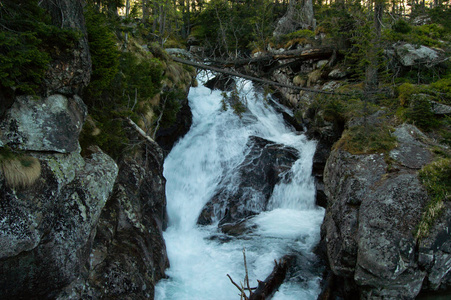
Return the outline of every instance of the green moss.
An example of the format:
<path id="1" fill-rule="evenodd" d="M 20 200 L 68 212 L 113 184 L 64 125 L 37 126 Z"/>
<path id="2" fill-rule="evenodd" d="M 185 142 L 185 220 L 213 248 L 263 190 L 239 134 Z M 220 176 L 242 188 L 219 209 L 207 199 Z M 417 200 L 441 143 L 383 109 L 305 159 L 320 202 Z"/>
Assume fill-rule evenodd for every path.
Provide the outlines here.
<path id="1" fill-rule="evenodd" d="M 389 127 L 383 125 L 379 126 L 371 126 L 355 126 L 350 128 L 344 132 L 341 138 L 334 146 L 334 148 L 342 149 L 354 154 L 386 153 L 396 147 L 397 143 L 396 138 L 392 135 Z"/>
<path id="2" fill-rule="evenodd" d="M 416 237 L 421 238 L 427 236 L 438 217 L 440 217 L 443 212 L 444 206 L 444 202 L 450 200 L 451 188 L 451 159 L 447 158 L 442 158 L 422 168 L 419 173 L 419 177 L 427 191 L 430 198 L 430 201 L 426 207 L 421 220 L 417 228 Z"/>

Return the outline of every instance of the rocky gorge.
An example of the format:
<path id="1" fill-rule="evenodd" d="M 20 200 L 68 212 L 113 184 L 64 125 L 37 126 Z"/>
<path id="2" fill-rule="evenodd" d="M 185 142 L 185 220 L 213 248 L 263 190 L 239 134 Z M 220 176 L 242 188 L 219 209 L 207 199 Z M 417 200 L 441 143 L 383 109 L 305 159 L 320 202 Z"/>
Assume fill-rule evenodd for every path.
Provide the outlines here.
<path id="1" fill-rule="evenodd" d="M 49 11 L 58 27 L 78 29 L 82 34 L 75 47 L 52 63 L 45 76 L 43 94 L 9 98 L 2 94 L 0 124 L 0 145 L 4 150 L 1 155 L 0 191 L 0 299 L 153 299 L 153 286 L 163 276 L 168 263 L 162 233 L 166 221 L 165 200 L 165 180 L 162 174 L 163 150 L 155 143 L 145 142 L 135 155 L 115 161 L 95 145 L 81 151 L 79 137 L 88 112 L 80 93 L 89 82 L 92 69 L 82 5 L 79 1 L 42 1 L 42 7 Z"/>
<path id="2" fill-rule="evenodd" d="M 20 154 L 8 160 L 17 164 L 2 163 L 0 181 L 0 295 L 7 299 L 153 299 L 155 282 L 165 277 L 165 269 L 169 266 L 163 234 L 167 221 L 163 165 L 165 154 L 190 125 L 190 113 L 187 102 L 183 102 L 175 127 L 157 132 L 155 139 L 160 145 L 139 137 L 132 127 L 127 132 L 142 141 L 137 151 L 116 161 L 95 145 L 82 150 L 78 140 L 88 112 L 79 92 L 88 84 L 91 71 L 90 56 L 84 34 L 68 56 L 54 62 L 46 75 L 44 94 L 19 96 L 0 100 L 0 147 L 11 149 Z M 344 130 L 364 121 L 358 117 L 334 123 L 324 117 L 324 111 L 314 108 L 312 94 L 282 88 L 279 92 L 284 104 L 302 113 L 301 122 L 310 138 L 319 141 L 312 168 L 317 188 L 317 203 L 327 209 L 321 229 L 321 241 L 316 251 L 328 265 L 322 299 L 350 298 L 365 299 L 414 299 L 422 292 L 450 290 L 451 281 L 451 241 L 449 230 L 451 223 L 451 205 L 448 200 L 425 236 L 417 236 L 417 229 L 431 200 L 418 172 L 434 161 L 439 143 L 413 125 L 402 123 L 395 126 L 392 134 L 396 139 L 396 146 L 387 152 L 356 154 L 334 144 L 343 138 Z M 198 220 L 199 225 L 214 222 L 213 207 L 219 207 L 221 224 L 238 222 L 264 210 L 275 185 L 283 179 L 297 157 L 297 151 L 254 136 L 248 141 L 249 153 L 240 167 L 240 175 L 248 179 L 232 191 L 220 190 L 204 208 Z M 327 90 L 338 87 L 347 77 L 346 71 L 334 66 L 332 58 L 326 61 L 310 60 L 303 65 L 307 77 L 299 79 L 289 68 L 280 68 L 272 78 L 276 81 Z M 390 53 L 400 68 L 441 59 L 442 52 L 398 44 Z M 58 8 L 61 14 L 53 16 L 54 22 L 62 26 L 73 27 L 85 32 L 82 9 L 80 2 L 66 0 Z M 243 209 L 239 204 L 250 199 L 246 191 L 250 188 L 260 193 L 254 210 Z M 377 111 L 367 118 L 371 124 L 387 118 L 383 111 Z M 449 106 L 444 105 L 435 113 L 449 116 Z M 43 1 L 43 6 L 50 11 L 53 1 Z"/>

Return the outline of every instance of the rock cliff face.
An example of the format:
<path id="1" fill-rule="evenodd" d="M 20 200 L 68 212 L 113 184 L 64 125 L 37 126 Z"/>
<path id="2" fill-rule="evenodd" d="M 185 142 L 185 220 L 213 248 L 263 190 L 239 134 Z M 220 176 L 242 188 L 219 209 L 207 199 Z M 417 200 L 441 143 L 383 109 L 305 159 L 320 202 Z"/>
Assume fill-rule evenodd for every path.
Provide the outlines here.
<path id="1" fill-rule="evenodd" d="M 80 276 L 60 294 L 57 299 L 154 299 L 154 284 L 164 276 L 164 271 L 169 265 L 162 233 L 166 217 L 165 179 L 162 175 L 162 163 L 163 159 L 162 150 L 148 145 L 149 150 L 134 159 L 126 158 L 119 163 L 119 173 L 111 196 L 101 213 L 89 258 L 86 262 Z"/>
<path id="2" fill-rule="evenodd" d="M 3 158 L 0 179 L 0 202 L 1 208 L 0 240 L 1 258 L 0 267 L 2 271 L 0 282 L 0 294 L 6 297 L 29 299 L 50 297 L 59 289 L 68 284 L 77 277 L 88 257 L 101 212 L 110 195 L 118 170 L 116 163 L 98 148 L 93 148 L 89 157 L 81 158 L 78 137 L 86 112 L 84 105 L 72 106 L 58 104 L 71 102 L 64 97 L 57 95 L 43 100 L 26 101 L 27 105 L 22 105 L 24 98 L 17 98 L 7 118 L 1 122 L 3 143 L 14 149 L 19 149 L 36 158 L 40 167 L 40 175 L 36 182 L 23 185 L 18 185 L 5 181 L 5 177 L 15 174 L 26 177 L 31 170 L 7 167 L 7 162 L 13 158 Z M 55 114 L 45 114 L 41 117 L 30 112 L 38 112 L 46 109 Z M 53 98 L 62 100 L 53 102 L 56 106 L 49 106 L 48 100 Z M 66 130 L 58 130 L 62 127 L 61 120 L 65 120 Z M 79 116 L 71 118 L 67 116 Z M 18 107 L 23 109 L 14 110 Z"/>
<path id="3" fill-rule="evenodd" d="M 133 157 L 126 157 L 117 163 L 97 147 L 90 147 L 82 157 L 78 140 L 80 132 L 87 115 L 87 108 L 78 94 L 89 83 L 91 64 L 84 23 L 82 2 L 74 0 L 58 1 L 40 1 L 40 5 L 49 11 L 55 24 L 60 26 L 79 30 L 83 34 L 76 47 L 53 61 L 46 75 L 44 82 L 46 94 L 42 96 L 23 96 L 7 99 L 1 94 L 0 132 L 0 299 L 152 299 L 155 282 L 163 276 L 168 263 L 162 232 L 166 222 L 165 207 L 165 180 L 162 174 L 163 152 L 156 144 L 143 144 Z"/>
<path id="4" fill-rule="evenodd" d="M 445 287 L 449 280 L 449 270 L 446 266 L 451 263 L 449 252 L 450 239 L 443 224 L 449 223 L 450 215 L 445 213 L 432 231 L 427 239 L 419 241 L 415 235 L 416 226 L 420 223 L 423 210 L 429 200 L 427 194 L 418 177 L 417 171 L 432 160 L 432 156 L 424 142 L 425 137 L 414 126 L 404 125 L 397 128 L 395 132 L 399 145 L 388 154 L 353 155 L 343 150 L 333 150 L 326 164 L 324 175 L 325 191 L 328 198 L 328 202 L 325 219 L 322 228 L 322 240 L 330 267 L 334 275 L 342 282 L 341 289 L 345 296 L 351 297 L 351 292 L 359 291 L 361 299 L 414 299 L 422 289 Z"/>

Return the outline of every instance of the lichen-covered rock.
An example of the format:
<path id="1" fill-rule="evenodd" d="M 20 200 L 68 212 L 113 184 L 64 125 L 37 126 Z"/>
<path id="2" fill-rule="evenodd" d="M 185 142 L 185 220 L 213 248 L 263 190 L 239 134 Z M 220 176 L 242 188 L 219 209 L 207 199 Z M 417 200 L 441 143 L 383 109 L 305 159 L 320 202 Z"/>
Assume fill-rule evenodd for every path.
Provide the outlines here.
<path id="1" fill-rule="evenodd" d="M 33 299 L 52 298 L 54 293 L 76 279 L 89 256 L 92 242 L 102 210 L 110 194 L 117 175 L 118 168 L 113 160 L 98 149 L 92 149 L 93 153 L 89 158 L 83 159 L 78 153 L 66 154 L 35 154 L 42 164 L 42 173 L 40 179 L 32 186 L 19 189 L 10 189 L 0 175 L 0 257 L 0 294 L 7 299 Z"/>
<path id="2" fill-rule="evenodd" d="M 165 180 L 162 174 L 162 167 L 163 158 L 161 150 L 149 144 L 148 151 L 136 159 L 126 158 L 119 163 L 119 174 L 115 185 L 113 194 L 101 214 L 90 257 L 81 276 L 57 296 L 59 300 L 74 299 L 153 299 L 155 283 L 164 276 L 164 271 L 169 265 L 162 233 L 166 222 L 166 215 Z"/>
<path id="3" fill-rule="evenodd" d="M 427 193 L 419 179 L 417 171 L 431 161 L 432 156 L 429 152 L 425 137 L 412 125 L 400 125 L 394 133 L 398 140 L 398 146 L 388 154 L 353 155 L 341 149 L 333 150 L 327 162 L 324 174 L 325 192 L 328 198 L 326 214 L 322 228 L 322 240 L 331 271 L 344 282 L 343 287 L 355 286 L 358 291 L 361 299 L 414 299 L 422 289 L 435 289 L 449 283 L 451 276 L 449 272 L 451 264 L 450 248 L 451 239 L 445 229 L 451 220 L 449 208 L 442 218 L 441 225 L 437 224 L 429 237 L 418 245 L 415 231 L 422 218 L 423 211 L 429 200 Z"/>
<path id="4" fill-rule="evenodd" d="M 423 166 L 429 163 L 432 159 L 432 155 L 423 141 L 427 139 L 425 135 L 419 130 L 415 126 L 407 124 L 403 124 L 397 128 L 393 134 L 397 139 L 398 143 L 398 147 L 389 152 L 390 157 L 405 167 L 413 169 L 419 169 Z"/>
<path id="5" fill-rule="evenodd" d="M 411 44 L 403 44 L 395 46 L 395 50 L 396 56 L 401 65 L 405 67 L 410 67 L 422 64 L 426 64 L 432 66 L 440 61 L 441 57 L 443 56 L 441 52 L 428 47 L 422 45 L 420 46 L 415 46 Z"/>
<path id="6" fill-rule="evenodd" d="M 254 215 L 265 210 L 269 199 L 276 184 L 284 179 L 284 174 L 290 171 L 291 167 L 298 158 L 299 154 L 297 150 L 293 148 L 284 146 L 258 137 L 252 136 L 247 145 L 249 150 L 244 160 L 237 169 L 236 173 L 232 176 L 225 177 L 219 185 L 220 187 L 213 197 L 204 207 L 198 220 L 198 224 L 210 224 L 215 221 L 220 221 L 220 224 L 235 222 L 252 215 Z"/>
<path id="7" fill-rule="evenodd" d="M 0 145 L 7 145 L 14 149 L 66 153 L 77 151 L 79 147 L 78 139 L 82 126 L 87 114 L 87 110 L 86 106 L 78 96 L 68 97 L 56 94 L 45 98 L 33 96 L 20 96 L 16 98 L 12 106 L 6 113 L 4 118 L 0 123 Z"/>
<path id="8" fill-rule="evenodd" d="M 419 253 L 418 258 L 419 264 L 427 273 L 426 279 L 424 283 L 423 289 L 436 291 L 442 288 L 451 286 L 451 236 L 448 229 L 451 228 L 451 203 L 445 202 L 445 206 L 444 211 L 438 220 L 431 229 L 429 235 L 419 243 Z"/>

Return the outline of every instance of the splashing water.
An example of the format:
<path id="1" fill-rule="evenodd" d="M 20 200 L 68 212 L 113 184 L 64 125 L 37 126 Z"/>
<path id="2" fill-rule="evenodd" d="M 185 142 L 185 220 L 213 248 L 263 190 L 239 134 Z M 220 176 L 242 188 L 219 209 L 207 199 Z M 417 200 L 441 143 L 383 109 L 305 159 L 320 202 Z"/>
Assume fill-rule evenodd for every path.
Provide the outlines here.
<path id="1" fill-rule="evenodd" d="M 165 273 L 170 277 L 157 283 L 155 299 L 160 300 L 239 299 L 239 292 L 225 275 L 229 274 L 236 282 L 243 281 L 245 273 L 242 252 L 245 247 L 251 287 L 257 285 L 256 279 L 264 280 L 274 267 L 274 260 L 288 254 L 296 254 L 302 261 L 272 299 L 316 299 L 319 292 L 320 269 L 312 250 L 318 241 L 324 210 L 315 206 L 315 187 L 311 176 L 312 160 L 316 145 L 286 126 L 281 115 L 266 103 L 263 96 L 256 92 L 249 82 L 241 82 L 240 96 L 245 99 L 249 111 L 239 117 L 231 109 L 223 111 L 221 92 L 210 90 L 202 86 L 190 90 L 189 101 L 193 116 L 192 128 L 174 147 L 165 160 L 164 175 L 167 179 L 166 188 L 169 225 L 164 234 L 171 267 Z M 217 225 L 201 226 L 196 225 L 197 219 L 203 207 L 214 194 L 223 177 L 233 173 L 244 159 L 248 138 L 253 135 L 296 148 L 301 156 L 293 166 L 291 181 L 278 183 L 274 190 L 266 211 L 250 219 L 247 224 L 254 229 L 249 233 L 239 237 L 226 236 L 217 229 Z"/>

